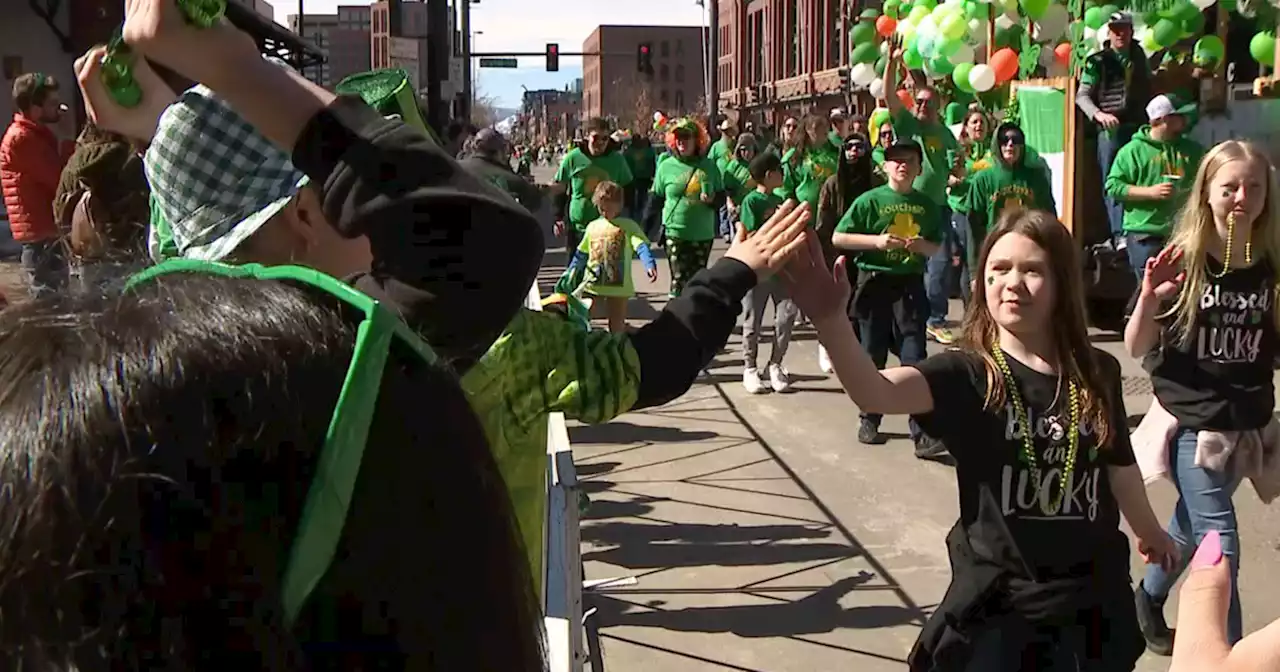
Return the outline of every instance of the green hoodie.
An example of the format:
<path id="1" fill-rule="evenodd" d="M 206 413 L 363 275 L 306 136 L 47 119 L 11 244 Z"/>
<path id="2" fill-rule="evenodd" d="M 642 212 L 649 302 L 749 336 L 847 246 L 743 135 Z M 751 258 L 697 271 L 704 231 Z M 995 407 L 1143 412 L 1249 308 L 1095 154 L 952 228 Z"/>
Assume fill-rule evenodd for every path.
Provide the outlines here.
<path id="1" fill-rule="evenodd" d="M 1143 126 L 1118 153 L 1105 183 L 1106 194 L 1124 202 L 1123 230 L 1128 233 L 1168 237 L 1177 212 L 1185 202 L 1198 166 L 1205 149 L 1184 134 L 1172 142 L 1161 142 L 1150 135 L 1150 126 Z M 1171 175 L 1181 176 L 1175 182 L 1177 189 L 1172 197 L 1164 200 L 1141 200 L 1128 198 L 1129 188 L 1152 186 L 1167 181 Z"/>
<path id="2" fill-rule="evenodd" d="M 1056 213 L 1056 207 L 1047 173 L 1038 161 L 1031 158 L 1029 148 L 1024 146 L 1022 157 L 1011 166 L 1002 160 L 1000 149 L 994 145 L 1005 130 L 1017 125 L 1005 123 L 1000 125 L 992 136 L 991 165 L 970 178 L 966 209 L 972 222 L 976 218 L 985 218 L 986 230 L 990 231 L 995 225 L 1004 209 L 1015 204 Z"/>
<path id="3" fill-rule="evenodd" d="M 721 167 L 725 190 L 731 199 L 740 206 L 747 194 L 756 188 L 756 181 L 751 177 L 748 163 L 735 156 Z"/>
<path id="4" fill-rule="evenodd" d="M 723 181 L 720 171 L 708 156 L 680 157 L 672 156 L 660 162 L 650 192 L 663 198 L 662 222 L 665 228 L 668 238 L 683 241 L 696 242 L 713 240 L 716 235 L 716 211 L 714 206 L 705 204 L 701 198 L 703 194 L 715 194 L 724 190 Z"/>

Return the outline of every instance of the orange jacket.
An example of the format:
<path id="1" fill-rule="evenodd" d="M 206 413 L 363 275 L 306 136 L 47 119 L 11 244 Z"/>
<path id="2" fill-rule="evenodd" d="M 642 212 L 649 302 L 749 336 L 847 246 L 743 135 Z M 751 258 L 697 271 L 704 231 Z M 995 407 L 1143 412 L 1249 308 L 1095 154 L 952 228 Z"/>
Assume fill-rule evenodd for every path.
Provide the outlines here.
<path id="1" fill-rule="evenodd" d="M 48 127 L 16 113 L 0 142 L 0 181 L 13 237 L 17 242 L 26 243 L 48 240 L 59 235 L 53 213 L 53 203 L 63 163 L 56 136 Z"/>

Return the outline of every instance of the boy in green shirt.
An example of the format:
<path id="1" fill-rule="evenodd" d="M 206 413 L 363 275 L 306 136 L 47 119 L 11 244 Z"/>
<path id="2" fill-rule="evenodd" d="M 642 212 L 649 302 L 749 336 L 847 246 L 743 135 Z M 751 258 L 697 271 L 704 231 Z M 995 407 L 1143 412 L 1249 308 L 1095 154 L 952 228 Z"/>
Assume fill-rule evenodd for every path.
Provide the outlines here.
<path id="1" fill-rule="evenodd" d="M 789 391 L 791 386 L 789 374 L 782 363 L 789 345 L 798 310 L 785 289 L 777 279 L 771 278 L 758 283 L 743 300 L 744 313 L 743 334 L 744 356 L 743 385 L 749 394 L 759 394 L 767 391 L 757 364 L 759 334 L 766 304 L 772 300 L 775 310 L 773 343 L 768 367 L 769 387 L 779 393 Z M 782 162 L 776 154 L 764 153 L 754 158 L 749 165 L 749 170 L 756 187 L 742 198 L 738 236 L 746 237 L 751 235 L 770 218 L 783 202 L 773 191 L 782 185 L 784 179 Z"/>
<path id="2" fill-rule="evenodd" d="M 1194 104 L 1179 106 L 1168 96 L 1160 95 L 1153 98 L 1146 107 L 1150 124 L 1139 129 L 1117 154 L 1105 182 L 1106 194 L 1120 202 L 1123 207 L 1122 225 L 1126 243 L 1125 249 L 1132 268 L 1140 283 L 1144 275 L 1146 261 L 1165 247 L 1177 214 L 1185 202 L 1204 151 L 1202 146 L 1185 135 L 1189 116 L 1197 112 Z"/>
<path id="3" fill-rule="evenodd" d="M 850 305 L 850 317 L 856 322 L 863 345 L 879 369 L 884 367 L 889 350 L 894 347 L 903 366 L 922 361 L 926 355 L 926 323 L 929 312 L 924 280 L 926 260 L 938 251 L 942 237 L 939 207 L 931 198 L 915 190 L 913 183 L 920 173 L 923 152 L 918 144 L 909 140 L 899 140 L 884 150 L 885 168 L 888 183 L 860 195 L 837 225 L 831 241 L 836 248 L 858 252 L 856 263 L 859 273 L 856 291 Z M 910 434 L 916 446 L 916 456 L 922 459 L 939 459 L 946 455 L 944 446 L 925 438 L 913 419 L 910 423 Z M 879 432 L 880 416 L 863 413 L 857 439 L 864 444 L 885 443 L 886 437 Z"/>

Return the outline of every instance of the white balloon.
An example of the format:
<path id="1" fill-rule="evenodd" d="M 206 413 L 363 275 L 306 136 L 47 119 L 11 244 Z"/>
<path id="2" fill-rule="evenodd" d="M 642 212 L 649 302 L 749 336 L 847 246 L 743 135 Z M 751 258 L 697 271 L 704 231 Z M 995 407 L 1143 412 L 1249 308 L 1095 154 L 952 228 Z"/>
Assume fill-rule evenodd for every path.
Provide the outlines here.
<path id="1" fill-rule="evenodd" d="M 1070 21 L 1068 10 L 1061 4 L 1051 4 L 1040 18 L 1035 23 L 1035 40 L 1042 42 L 1055 41 L 1064 34 Z"/>
<path id="2" fill-rule="evenodd" d="M 916 28 L 918 35 L 924 35 L 933 36 L 937 34 L 937 24 L 932 14 L 924 17 L 919 23 Z"/>
<path id="3" fill-rule="evenodd" d="M 985 64 L 977 64 L 971 70 L 969 76 L 969 83 L 977 92 L 986 92 L 993 88 L 996 82 L 996 73 L 991 67 Z"/>
<path id="4" fill-rule="evenodd" d="M 1108 25 L 1104 25 L 1096 30 L 1095 37 L 1099 46 L 1102 47 L 1110 40 L 1110 33 Z"/>
<path id="5" fill-rule="evenodd" d="M 1192 4 L 1199 9 L 1204 10 L 1215 4 L 1217 0 L 1191 0 Z"/>
<path id="6" fill-rule="evenodd" d="M 966 43 L 962 43 L 960 47 L 952 54 L 947 58 L 952 64 L 957 64 L 969 62 L 973 62 L 975 55 L 973 47 Z"/>
<path id="7" fill-rule="evenodd" d="M 1010 18 L 1007 14 L 1002 14 L 995 18 L 995 27 L 1000 30 L 1005 30 L 1014 25 L 1014 20 Z"/>
<path id="8" fill-rule="evenodd" d="M 876 79 L 876 73 L 873 65 L 864 63 L 860 63 L 853 66 L 850 70 L 850 78 L 853 83 L 858 86 L 868 86 L 872 81 Z"/>
<path id="9" fill-rule="evenodd" d="M 1096 41 L 1096 35 L 1097 31 L 1094 29 L 1089 27 L 1085 27 L 1083 35 L 1083 39 L 1086 44 Z"/>
<path id="10" fill-rule="evenodd" d="M 868 90 L 872 97 L 878 99 L 884 97 L 884 83 L 882 79 L 877 77 L 868 86 Z"/>

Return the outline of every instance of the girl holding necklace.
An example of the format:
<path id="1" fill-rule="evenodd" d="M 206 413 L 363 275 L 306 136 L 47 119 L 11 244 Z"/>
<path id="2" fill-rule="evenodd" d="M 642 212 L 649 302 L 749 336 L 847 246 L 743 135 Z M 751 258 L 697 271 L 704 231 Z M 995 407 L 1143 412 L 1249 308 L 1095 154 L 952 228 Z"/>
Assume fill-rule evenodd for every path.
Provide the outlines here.
<path id="1" fill-rule="evenodd" d="M 820 247 L 812 240 L 809 255 L 795 259 L 784 274 L 796 302 L 811 316 L 847 394 L 864 412 L 913 415 L 925 431 L 942 442 L 957 462 L 960 518 L 946 539 L 954 575 L 947 594 L 924 628 L 910 656 L 911 669 L 996 672 L 1024 670 L 1130 671 L 1144 649 L 1130 595 L 1128 540 L 1119 527 L 1122 513 L 1136 534 L 1139 551 L 1150 561 L 1172 564 L 1174 547 L 1152 512 L 1127 436 L 1118 361 L 1090 346 L 1086 333 L 1078 255 L 1071 234 L 1048 212 L 1016 211 L 1008 213 L 987 237 L 977 263 L 983 291 L 974 293 L 957 348 L 910 366 L 879 370 L 859 344 L 843 311 L 849 290 L 842 257 L 831 272 L 824 268 Z"/>
<path id="2" fill-rule="evenodd" d="M 1263 502 L 1274 496 L 1275 468 L 1268 474 L 1264 465 L 1278 465 L 1274 408 L 1273 360 L 1277 351 L 1276 259 L 1280 257 L 1280 212 L 1273 166 L 1260 149 L 1249 142 L 1227 141 L 1213 148 L 1200 163 L 1187 203 L 1175 225 L 1169 246 L 1146 264 L 1141 291 L 1125 333 L 1125 348 L 1132 357 L 1145 357 L 1157 403 L 1143 425 L 1163 419 L 1160 429 L 1150 434 L 1160 471 L 1171 477 L 1180 494 L 1168 530 L 1185 555 L 1211 531 L 1219 532 L 1223 554 L 1229 558 L 1232 584 L 1228 621 L 1228 640 L 1236 643 L 1242 636 L 1241 608 L 1235 583 L 1240 559 L 1233 495 L 1242 478 L 1251 476 Z M 1163 603 L 1182 572 L 1182 565 L 1172 571 L 1152 566 L 1135 594 L 1138 614 L 1150 650 L 1169 656 L 1173 638 L 1163 616 Z"/>

